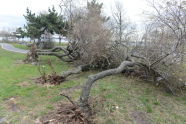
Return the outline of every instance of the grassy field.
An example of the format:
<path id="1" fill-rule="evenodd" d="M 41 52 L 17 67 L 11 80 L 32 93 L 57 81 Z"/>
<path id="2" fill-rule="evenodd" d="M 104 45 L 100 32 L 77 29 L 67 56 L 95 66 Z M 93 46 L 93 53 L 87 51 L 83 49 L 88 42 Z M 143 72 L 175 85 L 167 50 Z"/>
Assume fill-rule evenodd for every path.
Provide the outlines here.
<path id="1" fill-rule="evenodd" d="M 20 44 L 16 43 L 11 43 L 14 47 L 26 50 L 30 49 L 25 45 Z"/>
<path id="2" fill-rule="evenodd" d="M 16 43 L 11 43 L 14 47 L 26 50 L 27 50 L 29 49 L 30 48 L 25 45 L 20 44 Z M 68 44 L 69 43 L 64 43 L 64 42 L 60 44 L 59 43 L 55 43 L 55 46 L 67 46 Z"/>
<path id="3" fill-rule="evenodd" d="M 182 94 L 178 97 L 170 95 L 166 93 L 160 88 L 138 79 L 127 78 L 122 75 L 117 75 L 115 76 L 111 76 L 98 81 L 94 86 L 91 95 L 96 97 L 106 99 L 101 103 L 97 104 L 98 113 L 96 114 L 95 123 L 100 124 L 142 124 L 146 122 L 149 122 L 153 124 L 186 124 L 186 96 Z M 58 95 L 60 91 L 69 91 L 68 95 L 72 96 L 73 100 L 78 100 L 81 90 L 80 88 L 74 88 L 80 85 L 83 85 L 86 80 L 88 75 L 97 72 L 88 72 L 73 76 L 59 86 L 48 87 L 39 85 L 35 83 L 34 79 L 39 76 L 38 69 L 36 65 L 25 64 L 21 62 L 25 57 L 25 55 L 16 53 L 8 52 L 0 49 L 0 119 L 5 118 L 9 122 L 13 124 L 34 124 L 34 122 L 38 117 L 43 115 L 55 109 L 57 102 L 66 100 L 62 97 Z M 40 60 L 42 65 L 46 65 L 46 69 L 49 74 L 50 70 L 45 60 L 51 59 L 55 66 L 56 71 L 60 73 L 67 70 L 73 66 L 57 60 L 59 59 L 52 57 L 41 57 Z"/>

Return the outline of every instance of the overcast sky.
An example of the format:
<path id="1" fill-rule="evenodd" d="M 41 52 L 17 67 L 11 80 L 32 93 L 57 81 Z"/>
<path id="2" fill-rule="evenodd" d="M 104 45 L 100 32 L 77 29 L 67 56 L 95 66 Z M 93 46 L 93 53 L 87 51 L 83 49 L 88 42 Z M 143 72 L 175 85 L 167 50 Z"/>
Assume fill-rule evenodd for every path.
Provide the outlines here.
<path id="1" fill-rule="evenodd" d="M 0 7 L 0 29 L 14 28 L 16 27 L 23 26 L 25 22 L 25 20 L 23 16 L 26 12 L 26 8 L 29 7 L 33 12 L 37 13 L 42 11 L 46 11 L 47 9 L 53 5 L 57 7 L 60 0 L 1 0 Z M 104 3 L 104 13 L 111 14 L 111 9 L 114 5 L 115 1 L 120 1 L 123 5 L 128 15 L 130 15 L 130 17 L 131 21 L 140 23 L 139 22 L 142 20 L 142 14 L 144 10 L 147 10 L 147 5 L 146 0 L 97 0 Z M 83 1 L 86 3 L 86 0 Z"/>

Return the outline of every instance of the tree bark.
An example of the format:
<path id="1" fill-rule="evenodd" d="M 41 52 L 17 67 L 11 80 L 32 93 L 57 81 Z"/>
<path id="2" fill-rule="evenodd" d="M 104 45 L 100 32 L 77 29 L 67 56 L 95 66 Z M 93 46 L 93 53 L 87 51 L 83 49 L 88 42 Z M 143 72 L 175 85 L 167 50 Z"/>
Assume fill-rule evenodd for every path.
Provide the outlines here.
<path id="1" fill-rule="evenodd" d="M 119 67 L 112 69 L 107 70 L 96 74 L 95 75 L 91 75 L 89 76 L 87 81 L 86 82 L 85 86 L 83 88 L 82 93 L 80 97 L 80 102 L 79 106 L 85 111 L 89 111 L 88 98 L 89 100 L 90 91 L 92 86 L 95 82 L 96 81 L 105 77 L 108 76 L 120 73 L 125 69 L 128 67 L 132 67 L 137 64 L 137 63 L 129 61 L 123 61 L 120 65 Z"/>
<path id="2" fill-rule="evenodd" d="M 83 66 L 79 66 L 77 69 L 71 70 L 70 70 L 62 74 L 62 77 L 66 77 L 65 78 L 73 74 L 78 74 L 82 72 L 87 71 L 91 68 L 90 67 L 89 65 L 81 65 Z"/>
<path id="3" fill-rule="evenodd" d="M 38 55 L 42 55 L 55 56 L 62 60 L 62 61 L 69 62 L 73 62 L 73 58 L 70 54 L 68 50 L 66 50 L 66 48 L 58 46 L 59 47 L 56 47 L 50 50 L 42 50 L 38 49 L 37 52 Z"/>
<path id="4" fill-rule="evenodd" d="M 66 49 L 66 48 L 59 46 L 55 47 L 53 49 L 49 50 L 41 50 L 39 49 L 36 51 L 41 52 L 58 52 L 62 51 L 66 53 L 67 52 L 68 52 Z"/>

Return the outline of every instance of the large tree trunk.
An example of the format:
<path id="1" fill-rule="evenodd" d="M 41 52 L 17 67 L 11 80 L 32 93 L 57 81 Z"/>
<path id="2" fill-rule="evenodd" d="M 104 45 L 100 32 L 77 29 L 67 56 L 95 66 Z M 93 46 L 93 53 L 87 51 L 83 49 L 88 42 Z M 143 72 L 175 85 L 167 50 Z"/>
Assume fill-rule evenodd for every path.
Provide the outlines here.
<path id="1" fill-rule="evenodd" d="M 67 52 L 68 52 L 65 47 L 59 46 L 55 47 L 53 49 L 49 50 L 41 50 L 39 49 L 36 51 L 41 52 L 60 52 L 61 51 L 66 53 Z"/>
<path id="2" fill-rule="evenodd" d="M 42 55 L 55 56 L 62 60 L 62 61 L 69 62 L 73 62 L 73 58 L 70 54 L 68 50 L 66 50 L 66 48 L 58 46 L 59 47 L 56 47 L 50 50 L 42 50 L 38 49 L 37 52 L 38 55 Z"/>
<path id="3" fill-rule="evenodd" d="M 95 75 L 91 75 L 87 78 L 89 79 L 87 80 L 85 85 L 82 91 L 82 93 L 80 97 L 80 104 L 79 106 L 85 111 L 89 111 L 88 98 L 89 100 L 90 91 L 92 86 L 95 82 L 96 81 L 105 77 L 108 76 L 120 73 L 125 69 L 130 66 L 131 67 L 137 64 L 137 63 L 129 61 L 123 61 L 120 65 L 119 67 L 112 69 L 107 70 L 96 74 Z"/>
<path id="4" fill-rule="evenodd" d="M 62 77 L 66 78 L 67 77 L 73 74 L 78 74 L 82 72 L 87 71 L 91 68 L 90 67 L 89 65 L 84 65 L 80 66 L 77 68 L 73 70 L 70 70 L 62 74 Z"/>

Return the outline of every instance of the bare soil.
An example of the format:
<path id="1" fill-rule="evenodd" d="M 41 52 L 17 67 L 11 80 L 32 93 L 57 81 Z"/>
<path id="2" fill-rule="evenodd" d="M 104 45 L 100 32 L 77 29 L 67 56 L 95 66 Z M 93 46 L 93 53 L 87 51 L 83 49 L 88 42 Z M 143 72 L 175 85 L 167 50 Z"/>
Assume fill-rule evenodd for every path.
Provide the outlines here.
<path id="1" fill-rule="evenodd" d="M 76 106 L 73 105 L 69 103 L 62 102 L 55 111 L 47 114 L 40 118 L 36 120 L 36 124 L 90 124 L 92 123 L 90 119 L 89 118 L 86 113 L 82 112 L 81 109 Z"/>
<path id="2" fill-rule="evenodd" d="M 151 124 L 150 120 L 148 119 L 145 113 L 138 111 L 134 111 L 134 113 L 133 111 L 131 115 L 134 120 L 135 120 L 136 124 Z"/>

